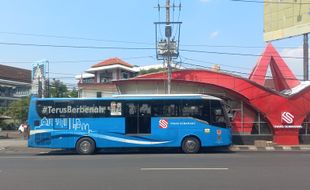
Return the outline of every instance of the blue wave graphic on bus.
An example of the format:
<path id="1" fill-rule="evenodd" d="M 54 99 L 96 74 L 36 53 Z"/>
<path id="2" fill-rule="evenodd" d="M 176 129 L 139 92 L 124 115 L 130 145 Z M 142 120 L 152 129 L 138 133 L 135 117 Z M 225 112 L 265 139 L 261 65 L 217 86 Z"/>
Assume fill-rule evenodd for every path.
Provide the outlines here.
<path id="1" fill-rule="evenodd" d="M 103 139 L 119 142 L 131 144 L 146 145 L 150 145 L 163 144 L 171 142 L 172 141 L 143 141 L 131 139 L 129 139 L 117 137 L 107 135 L 99 134 L 95 134 L 91 136 L 94 137 L 101 138 Z"/>

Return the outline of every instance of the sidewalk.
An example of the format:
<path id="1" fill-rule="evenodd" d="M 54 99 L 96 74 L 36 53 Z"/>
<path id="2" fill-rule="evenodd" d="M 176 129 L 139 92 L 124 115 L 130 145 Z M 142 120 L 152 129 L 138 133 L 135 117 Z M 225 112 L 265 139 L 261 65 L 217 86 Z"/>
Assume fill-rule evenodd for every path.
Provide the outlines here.
<path id="1" fill-rule="evenodd" d="M 39 151 L 39 149 L 31 149 L 27 147 L 27 140 L 24 139 L 23 135 L 18 133 L 18 131 L 1 131 L 0 134 L 0 152 L 12 151 L 21 152 L 30 152 Z M 235 152 L 256 151 L 310 151 L 310 144 L 308 145 L 303 145 L 285 146 L 275 145 L 271 143 L 267 144 L 263 144 L 266 146 L 258 145 L 231 145 L 230 150 Z M 51 149 L 44 149 L 47 151 L 53 150 Z"/>
<path id="2" fill-rule="evenodd" d="M 262 147 L 257 147 L 253 145 L 234 145 L 229 149 L 232 151 L 238 152 L 239 151 L 310 151 L 310 145 L 302 145 L 286 146 L 282 146 L 278 145 Z"/>
<path id="3" fill-rule="evenodd" d="M 27 146 L 27 140 L 22 139 L 24 138 L 21 138 L 17 139 L 0 139 L 0 151 L 5 149 L 12 148 L 26 148 Z"/>
<path id="4" fill-rule="evenodd" d="M 281 146 L 277 145 L 264 147 L 257 147 L 253 145 L 232 145 L 230 148 L 231 151 L 237 152 L 256 151 L 310 151 L 310 145 L 287 146 Z M 27 147 L 27 141 L 22 138 L 17 138 L 19 139 L 0 139 L 0 152 L 7 151 L 7 150 L 11 151 L 26 152 L 32 152 L 39 149 L 31 149 Z M 45 149 L 48 150 L 52 150 L 50 149 Z"/>

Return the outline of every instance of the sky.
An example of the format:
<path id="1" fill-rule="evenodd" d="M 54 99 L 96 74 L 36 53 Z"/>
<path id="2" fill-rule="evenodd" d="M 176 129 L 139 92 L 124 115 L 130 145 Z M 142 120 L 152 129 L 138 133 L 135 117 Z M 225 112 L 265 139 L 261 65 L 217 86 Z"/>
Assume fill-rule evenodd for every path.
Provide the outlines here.
<path id="1" fill-rule="evenodd" d="M 165 5 L 165 0 L 49 0 L 0 0 L 0 64 L 30 69 L 35 62 L 42 60 L 49 60 L 50 77 L 62 80 L 69 86 L 77 85 L 74 77 L 99 62 L 112 57 L 118 57 L 131 64 L 141 66 L 162 63 L 156 59 L 155 42 L 155 29 L 154 22 L 165 21 L 165 13 L 162 8 L 160 15 L 156 7 L 158 4 Z M 171 11 L 171 21 L 182 21 L 180 35 L 180 59 L 182 66 L 188 68 L 198 66 L 211 67 L 215 64 L 219 64 L 223 70 L 247 76 L 256 63 L 266 44 L 263 39 L 263 4 L 239 2 L 228 0 L 171 0 L 171 4 L 182 4 L 181 13 L 176 9 Z M 276 41 L 272 43 L 282 56 L 293 56 L 302 57 L 302 37 L 293 37 L 293 38 Z M 302 59 L 284 59 L 298 78 L 302 78 Z M 12 43 L 20 44 L 52 45 L 57 47 L 14 45 L 7 45 Z M 251 56 L 243 56 L 219 54 L 213 52 L 245 54 L 254 54 Z M 164 30 L 158 30 L 158 36 L 164 35 Z M 205 52 L 189 52 L 185 50 L 196 50 Z M 126 49 L 112 49 L 107 47 L 114 47 Z M 90 48 L 72 48 L 86 46 Z M 175 34 L 176 28 L 172 28 Z"/>

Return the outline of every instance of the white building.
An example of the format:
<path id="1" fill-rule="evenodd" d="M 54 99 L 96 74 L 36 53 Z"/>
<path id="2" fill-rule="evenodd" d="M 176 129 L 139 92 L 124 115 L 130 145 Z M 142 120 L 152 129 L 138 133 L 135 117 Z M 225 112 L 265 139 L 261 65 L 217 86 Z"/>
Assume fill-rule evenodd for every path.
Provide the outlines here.
<path id="1" fill-rule="evenodd" d="M 86 70 L 83 74 L 76 76 L 76 79 L 79 80 L 78 86 L 79 92 L 79 97 L 99 97 L 110 96 L 118 93 L 116 85 L 112 83 L 112 81 L 126 79 L 131 78 L 136 76 L 138 72 L 138 68 L 118 58 L 111 58 L 106 60 L 105 60 L 94 65 L 90 68 Z"/>

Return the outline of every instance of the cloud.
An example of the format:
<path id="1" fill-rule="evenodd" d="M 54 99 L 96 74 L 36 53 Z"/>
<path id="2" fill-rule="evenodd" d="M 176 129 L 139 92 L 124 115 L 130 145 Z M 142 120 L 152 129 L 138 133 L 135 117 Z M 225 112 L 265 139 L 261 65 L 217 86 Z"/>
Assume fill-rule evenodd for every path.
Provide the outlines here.
<path id="1" fill-rule="evenodd" d="M 215 31 L 213 32 L 208 36 L 212 39 L 217 38 L 219 36 L 219 32 L 217 31 Z"/>
<path id="2" fill-rule="evenodd" d="M 288 66 L 290 68 L 297 78 L 302 79 L 303 77 L 303 59 L 291 58 L 285 58 L 288 57 L 303 57 L 303 47 L 300 47 L 296 48 L 286 48 L 279 52 Z"/>

